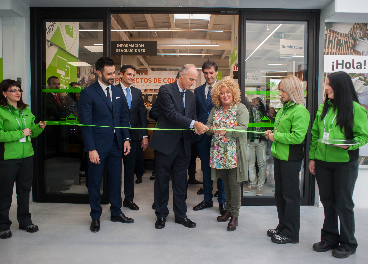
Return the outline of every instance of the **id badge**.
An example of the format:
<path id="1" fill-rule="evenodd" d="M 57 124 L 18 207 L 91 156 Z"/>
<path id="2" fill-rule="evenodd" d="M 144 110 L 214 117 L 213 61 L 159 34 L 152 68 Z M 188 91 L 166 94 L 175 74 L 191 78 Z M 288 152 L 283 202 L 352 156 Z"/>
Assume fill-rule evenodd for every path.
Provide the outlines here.
<path id="1" fill-rule="evenodd" d="M 19 140 L 19 142 L 25 143 L 27 139 L 26 140 L 26 135 L 25 137 Z"/>
<path id="2" fill-rule="evenodd" d="M 328 132 L 324 132 L 323 137 L 324 140 L 329 140 L 329 133 Z"/>

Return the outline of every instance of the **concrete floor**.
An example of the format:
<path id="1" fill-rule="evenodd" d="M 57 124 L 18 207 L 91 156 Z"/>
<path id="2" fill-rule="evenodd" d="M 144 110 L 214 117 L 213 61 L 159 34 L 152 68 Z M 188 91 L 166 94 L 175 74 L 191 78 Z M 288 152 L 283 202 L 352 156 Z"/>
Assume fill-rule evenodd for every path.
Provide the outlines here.
<path id="1" fill-rule="evenodd" d="M 149 181 L 150 171 L 143 176 L 143 183 L 135 186 L 135 201 L 140 207 L 140 211 L 132 211 L 123 207 L 123 212 L 128 216 L 135 219 L 135 223 L 131 224 L 112 223 L 109 219 L 109 205 L 103 205 L 103 214 L 101 218 L 101 230 L 97 234 L 89 231 L 90 220 L 89 213 L 89 205 L 67 204 L 35 203 L 31 204 L 32 221 L 39 226 L 40 232 L 31 234 L 19 229 L 16 220 L 16 207 L 14 203 L 11 209 L 10 217 L 13 222 L 11 229 L 14 237 L 4 240 L 0 240 L 0 264 L 21 263 L 92 263 L 202 263 L 280 263 L 284 264 L 317 263 L 368 263 L 368 209 L 355 209 L 356 225 L 356 235 L 359 245 L 356 254 L 344 260 L 339 260 L 331 256 L 331 251 L 323 253 L 317 253 L 312 250 L 312 244 L 320 240 L 320 231 L 323 221 L 323 209 L 311 206 L 302 206 L 301 211 L 301 223 L 300 244 L 278 245 L 270 242 L 270 238 L 266 236 L 267 229 L 276 227 L 278 220 L 275 206 L 253 207 L 242 207 L 240 212 L 239 225 L 236 231 L 230 232 L 226 231 L 227 223 L 217 223 L 218 205 L 214 198 L 215 207 L 196 212 L 191 209 L 204 198 L 196 194 L 201 185 L 189 185 L 187 202 L 188 208 L 188 217 L 197 223 L 197 228 L 189 229 L 181 225 L 174 223 L 174 215 L 172 209 L 172 195 L 169 202 L 170 215 L 167 219 L 166 227 L 161 230 L 155 230 L 154 225 L 156 218 L 151 206 L 153 201 L 153 181 Z M 199 171 L 197 179 L 202 179 Z"/>

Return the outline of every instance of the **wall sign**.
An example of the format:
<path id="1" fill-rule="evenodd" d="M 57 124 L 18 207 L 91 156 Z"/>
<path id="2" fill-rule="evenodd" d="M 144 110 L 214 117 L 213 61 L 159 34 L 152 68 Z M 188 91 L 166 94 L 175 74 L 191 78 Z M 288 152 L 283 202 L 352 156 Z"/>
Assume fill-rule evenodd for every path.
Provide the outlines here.
<path id="1" fill-rule="evenodd" d="M 304 55 L 304 40 L 296 40 L 280 39 L 280 55 Z"/>
<path id="2" fill-rule="evenodd" d="M 156 56 L 157 54 L 157 41 L 111 41 L 111 54 L 114 55 L 149 55 Z"/>

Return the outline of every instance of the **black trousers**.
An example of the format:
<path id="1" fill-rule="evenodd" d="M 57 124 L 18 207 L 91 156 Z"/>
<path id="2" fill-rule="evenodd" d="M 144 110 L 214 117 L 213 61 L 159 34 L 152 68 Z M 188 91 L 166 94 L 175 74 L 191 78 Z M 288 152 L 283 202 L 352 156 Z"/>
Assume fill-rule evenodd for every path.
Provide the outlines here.
<path id="1" fill-rule="evenodd" d="M 317 183 L 319 187 L 319 192 L 321 201 L 324 207 L 324 214 L 325 216 L 322 230 L 321 231 L 321 241 L 331 246 L 337 246 L 339 245 L 348 250 L 355 250 L 357 247 L 357 241 L 355 237 L 355 225 L 354 212 L 353 193 L 358 174 L 358 160 L 338 163 L 317 161 L 315 167 Z M 340 232 L 339 234 L 338 217 L 340 220 Z"/>
<path id="2" fill-rule="evenodd" d="M 279 222 L 278 229 L 281 230 L 281 235 L 286 236 L 294 240 L 299 241 L 300 221 L 300 189 L 299 184 L 300 182 L 299 175 L 301 168 L 302 161 L 284 161 L 274 158 L 274 166 L 275 188 L 275 195 L 276 205 L 278 213 Z"/>
<path id="3" fill-rule="evenodd" d="M 156 209 L 156 216 L 166 218 L 169 213 L 168 206 L 167 208 L 169 197 L 169 179 L 171 173 L 172 175 L 173 203 L 173 208 L 176 220 L 180 220 L 186 217 L 187 208 L 186 204 L 187 184 L 187 171 L 190 160 L 190 155 L 189 157 L 185 155 L 184 142 L 181 138 L 177 146 L 171 154 L 167 155 L 155 150 L 155 173 L 154 194 L 154 198 Z"/>
<path id="4" fill-rule="evenodd" d="M 131 140 L 130 143 L 131 149 L 129 154 L 125 156 L 123 153 L 124 171 L 124 190 L 125 200 L 129 201 L 133 201 L 134 195 L 134 174 L 136 159 L 136 155 L 137 147 L 140 143 L 140 141 L 138 140 Z"/>
<path id="5" fill-rule="evenodd" d="M 137 145 L 136 146 L 136 156 L 135 169 L 136 177 L 141 179 L 144 173 L 144 162 L 143 153 L 143 149 L 141 146 L 142 140 L 139 140 Z"/>
<path id="6" fill-rule="evenodd" d="M 29 212 L 29 200 L 33 177 L 33 156 L 23 159 L 1 160 L 0 163 L 0 231 L 9 230 L 12 223 L 9 218 L 9 211 L 11 206 L 14 182 L 16 182 L 17 204 L 17 218 L 20 228 L 32 223 L 31 219 L 31 215 Z"/>

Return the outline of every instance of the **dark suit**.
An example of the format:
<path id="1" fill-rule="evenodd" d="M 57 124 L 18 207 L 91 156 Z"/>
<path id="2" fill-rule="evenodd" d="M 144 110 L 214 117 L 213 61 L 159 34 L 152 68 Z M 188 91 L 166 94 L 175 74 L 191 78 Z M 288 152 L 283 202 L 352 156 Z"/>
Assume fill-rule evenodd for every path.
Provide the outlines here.
<path id="1" fill-rule="evenodd" d="M 212 201 L 213 196 L 212 192 L 213 188 L 213 183 L 211 179 L 210 157 L 210 151 L 212 136 L 205 134 L 201 135 L 196 135 L 197 147 L 199 156 L 201 160 L 201 166 L 203 173 L 203 178 L 204 200 L 208 202 Z M 206 100 L 205 89 L 206 83 L 195 89 L 196 101 L 197 99 L 196 108 L 198 121 L 206 124 L 211 110 L 213 108 L 213 104 L 207 106 Z M 218 195 L 219 193 L 218 200 L 220 204 L 224 204 L 226 200 L 225 199 L 225 193 L 222 178 L 219 178 L 217 181 Z"/>
<path id="2" fill-rule="evenodd" d="M 100 204 L 101 199 L 100 194 L 100 189 L 105 163 L 108 173 L 111 216 L 116 216 L 121 214 L 122 199 L 121 198 L 121 182 L 122 152 L 125 138 L 130 138 L 128 129 L 114 128 L 115 127 L 128 127 L 128 122 L 126 116 L 125 107 L 123 100 L 124 95 L 122 90 L 112 85 L 110 93 L 112 100 L 112 104 L 107 98 L 99 83 L 95 83 L 81 91 L 79 103 L 79 115 L 81 124 L 90 125 L 96 125 L 96 127 L 82 126 L 81 128 L 86 152 L 97 150 L 100 160 L 100 164 L 91 163 L 89 159 L 88 186 L 89 197 L 91 208 L 91 219 L 99 219 L 102 212 Z M 108 127 L 99 127 L 101 126 L 110 126 Z"/>
<path id="3" fill-rule="evenodd" d="M 129 201 L 133 201 L 134 195 L 134 173 L 136 158 L 137 148 L 140 143 L 143 136 L 148 136 L 147 130 L 133 130 L 129 130 L 130 134 L 131 142 L 131 150 L 129 154 L 123 157 L 124 163 L 124 190 L 125 200 Z M 128 114 L 128 118 L 129 126 L 133 128 L 147 128 L 147 123 L 146 110 L 144 104 L 141 91 L 134 87 L 130 87 L 131 91 L 131 108 L 129 108 L 125 95 L 123 99 L 125 106 L 125 110 Z M 121 83 L 116 87 L 122 88 Z"/>
<path id="4" fill-rule="evenodd" d="M 186 213 L 187 209 L 185 200 L 187 187 L 187 170 L 189 165 L 191 152 L 191 144 L 194 140 L 193 136 L 193 132 L 189 130 L 192 120 L 196 120 L 196 103 L 195 96 L 189 89 L 185 93 L 185 116 L 183 113 L 182 100 L 177 82 L 161 86 L 157 97 L 158 103 L 158 118 L 157 127 L 169 129 L 188 129 L 183 131 L 169 131 L 161 130 L 155 131 L 150 142 L 149 146 L 155 149 L 155 177 L 154 194 L 156 209 L 156 216 L 159 218 L 166 218 L 169 212 L 167 207 L 169 196 L 169 179 L 171 173 L 172 177 L 173 198 L 175 218 L 179 220 L 186 218 Z"/>

